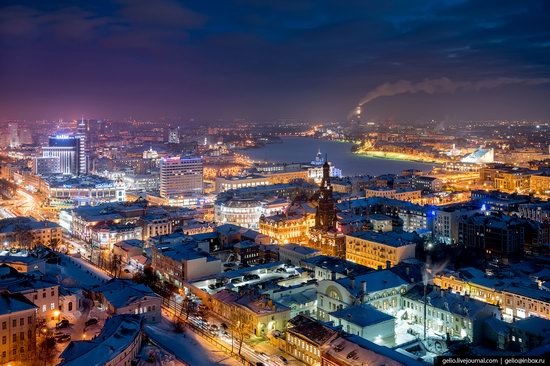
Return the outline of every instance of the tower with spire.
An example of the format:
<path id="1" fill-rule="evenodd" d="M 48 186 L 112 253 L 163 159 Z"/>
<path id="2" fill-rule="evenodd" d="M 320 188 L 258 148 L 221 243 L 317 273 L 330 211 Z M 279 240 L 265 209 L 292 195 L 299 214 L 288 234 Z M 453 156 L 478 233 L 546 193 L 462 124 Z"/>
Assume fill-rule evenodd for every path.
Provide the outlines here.
<path id="1" fill-rule="evenodd" d="M 345 236 L 338 230 L 337 226 L 336 207 L 333 195 L 333 188 L 330 181 L 330 166 L 326 154 L 323 165 L 323 175 L 318 194 L 318 199 L 315 220 L 315 225 L 310 231 L 309 246 L 319 250 L 324 254 L 327 255 L 345 258 Z"/>
<path id="2" fill-rule="evenodd" d="M 336 223 L 335 202 L 333 196 L 333 189 L 330 180 L 330 166 L 328 162 L 327 156 L 325 156 L 325 161 L 323 165 L 323 175 L 319 191 L 319 198 L 316 213 L 315 227 L 323 231 L 336 230 Z"/>

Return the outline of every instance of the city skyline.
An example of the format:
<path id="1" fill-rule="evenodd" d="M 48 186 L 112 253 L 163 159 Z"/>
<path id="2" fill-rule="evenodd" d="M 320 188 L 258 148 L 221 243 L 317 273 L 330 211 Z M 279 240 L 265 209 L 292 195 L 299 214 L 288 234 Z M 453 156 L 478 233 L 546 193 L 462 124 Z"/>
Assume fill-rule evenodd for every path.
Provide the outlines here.
<path id="1" fill-rule="evenodd" d="M 208 121 L 240 119 L 258 121 L 289 119 L 312 121 L 344 120 L 350 111 L 377 86 L 403 80 L 418 84 L 425 80 L 447 78 L 458 83 L 505 79 L 550 79 L 547 39 L 550 35 L 548 3 L 544 1 L 521 2 L 507 1 L 436 1 L 380 3 L 353 1 L 343 6 L 336 2 L 315 3 L 302 0 L 290 4 L 277 2 L 197 4 L 167 0 L 156 2 L 153 6 L 144 1 L 116 1 L 43 3 L 30 1 L 3 1 L 0 22 L 0 45 L 3 55 L 0 65 L 0 119 L 40 119 L 79 118 L 83 114 L 90 118 L 124 120 L 129 118 L 186 121 L 193 119 Z M 550 110 L 546 101 L 550 92 L 550 83 L 510 84 L 483 90 L 458 90 L 453 93 L 410 93 L 376 99 L 364 111 L 364 118 L 381 121 L 516 119 L 549 119 Z"/>

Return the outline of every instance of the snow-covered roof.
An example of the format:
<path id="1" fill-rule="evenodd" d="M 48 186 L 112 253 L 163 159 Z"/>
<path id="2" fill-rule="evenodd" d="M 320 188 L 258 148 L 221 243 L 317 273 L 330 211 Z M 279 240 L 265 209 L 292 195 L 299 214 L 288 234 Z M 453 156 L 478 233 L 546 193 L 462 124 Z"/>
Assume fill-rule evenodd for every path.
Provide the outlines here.
<path id="1" fill-rule="evenodd" d="M 390 348 L 379 345 L 357 336 L 346 335 L 339 337 L 322 347 L 324 352 L 324 357 L 337 364 L 344 364 L 350 366 L 361 366 L 365 365 L 374 366 L 425 366 L 426 364 L 408 357 Z"/>
<path id="2" fill-rule="evenodd" d="M 355 232 L 348 235 L 348 236 L 372 242 L 394 247 L 399 247 L 409 245 L 413 245 L 420 241 L 420 237 L 416 233 L 402 232 L 383 232 L 381 233 L 373 231 L 364 231 L 360 232 Z"/>
<path id="3" fill-rule="evenodd" d="M 393 319 L 393 317 L 389 315 L 378 310 L 370 305 L 365 304 L 363 305 L 352 306 L 345 308 L 329 313 L 330 316 L 334 318 L 341 319 L 359 326 L 360 327 L 365 327 L 383 322 L 385 322 Z"/>
<path id="4" fill-rule="evenodd" d="M 280 246 L 279 250 L 282 249 L 298 253 L 299 254 L 305 255 L 309 255 L 317 253 L 320 253 L 320 251 L 316 249 L 297 244 L 286 244 Z"/>
<path id="5" fill-rule="evenodd" d="M 117 315 L 107 319 L 101 333 L 92 340 L 88 341 L 71 341 L 65 350 L 61 353 L 60 358 L 63 360 L 60 365 L 65 366 L 78 366 L 82 365 L 93 366 L 102 366 L 112 360 L 128 348 L 141 333 L 143 324 L 143 318 L 139 315 L 125 314 L 123 315 Z"/>
<path id="6" fill-rule="evenodd" d="M 94 287 L 92 290 L 97 293 L 101 293 L 108 302 L 115 308 L 123 308 L 132 304 L 145 298 L 161 298 L 147 286 L 142 284 L 137 284 L 130 280 L 116 279 L 111 279 L 105 284 Z"/>
<path id="7" fill-rule="evenodd" d="M 0 296 L 0 315 L 11 314 L 17 313 L 21 311 L 32 310 L 38 307 L 21 294 L 6 294 L 2 293 Z"/>
<path id="8" fill-rule="evenodd" d="M 428 285 L 426 299 L 429 306 L 457 315 L 471 319 L 476 319 L 481 313 L 489 311 L 496 313 L 498 313 L 498 307 L 493 305 L 476 300 L 472 298 L 453 293 L 449 291 L 443 290 L 434 286 Z M 403 297 L 413 301 L 424 303 L 424 289 L 422 285 L 417 285 L 404 294 Z"/>
<path id="9" fill-rule="evenodd" d="M 348 278 L 342 278 L 335 281 L 349 290 L 348 291 L 354 295 L 359 295 L 362 290 L 361 282 L 366 282 L 367 286 L 367 293 L 382 291 L 396 288 L 408 284 L 408 282 L 404 280 L 399 276 L 387 268 L 386 270 L 379 270 L 355 277 L 353 287 L 352 284 L 352 279 Z"/>

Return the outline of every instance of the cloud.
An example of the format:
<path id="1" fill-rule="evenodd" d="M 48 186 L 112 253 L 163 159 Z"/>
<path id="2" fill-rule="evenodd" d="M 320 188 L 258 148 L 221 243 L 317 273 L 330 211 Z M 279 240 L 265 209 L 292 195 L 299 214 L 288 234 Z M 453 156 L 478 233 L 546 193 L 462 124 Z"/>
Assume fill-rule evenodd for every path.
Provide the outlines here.
<path id="1" fill-rule="evenodd" d="M 203 26 L 206 20 L 205 16 L 191 10 L 172 0 L 156 0 L 152 2 L 148 0 L 117 0 L 116 2 L 121 5 L 119 12 L 128 21 L 141 25 L 153 26 L 170 27 L 197 28 Z"/>

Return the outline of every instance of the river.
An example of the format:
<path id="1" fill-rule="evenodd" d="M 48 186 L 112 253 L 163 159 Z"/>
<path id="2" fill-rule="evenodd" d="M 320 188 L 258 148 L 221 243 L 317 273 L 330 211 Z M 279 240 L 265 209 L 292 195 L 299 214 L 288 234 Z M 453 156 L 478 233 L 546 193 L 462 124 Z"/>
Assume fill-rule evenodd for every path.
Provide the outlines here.
<path id="1" fill-rule="evenodd" d="M 242 150 L 241 153 L 256 161 L 281 162 L 289 163 L 294 162 L 308 162 L 313 161 L 319 149 L 324 154 L 328 154 L 328 160 L 337 168 L 342 170 L 343 175 L 347 176 L 358 175 L 379 175 L 387 173 L 392 173 L 397 174 L 404 170 L 413 168 L 425 171 L 430 171 L 434 164 L 369 157 L 355 154 L 351 150 L 352 144 L 350 143 L 301 137 L 284 137 L 282 143 L 268 144 L 260 148 Z"/>

